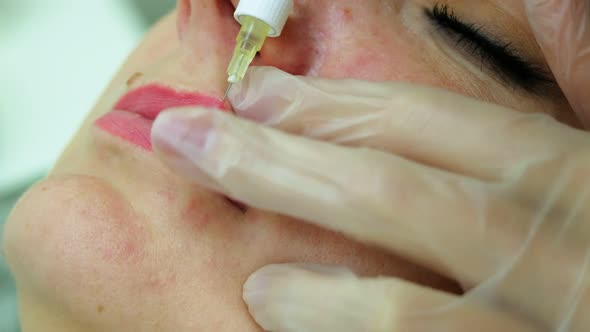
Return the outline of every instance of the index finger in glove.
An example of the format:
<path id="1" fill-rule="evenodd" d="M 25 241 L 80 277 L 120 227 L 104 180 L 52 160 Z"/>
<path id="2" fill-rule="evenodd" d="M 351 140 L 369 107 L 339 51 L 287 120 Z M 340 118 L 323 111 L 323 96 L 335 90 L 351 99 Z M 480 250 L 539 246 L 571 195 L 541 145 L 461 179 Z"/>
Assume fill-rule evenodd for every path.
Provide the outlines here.
<path id="1" fill-rule="evenodd" d="M 579 251 L 571 251 L 572 236 L 556 243 L 554 231 L 569 224 L 576 225 L 585 219 L 574 213 L 571 223 L 550 213 L 556 205 L 553 199 L 566 188 L 561 186 L 540 197 L 538 204 L 530 205 L 513 199 L 513 190 L 519 183 L 490 183 L 437 169 L 377 150 L 346 147 L 292 135 L 220 112 L 196 109 L 162 113 L 155 123 L 152 133 L 154 148 L 161 158 L 181 174 L 201 184 L 254 207 L 296 217 L 325 228 L 341 232 L 359 240 L 384 247 L 455 278 L 468 288 L 498 273 L 489 285 L 491 289 L 497 288 L 497 296 L 538 317 L 553 321 L 551 314 L 556 305 L 563 307 L 565 288 L 572 288 L 576 277 L 585 266 L 580 264 Z M 545 263 L 546 256 L 561 262 L 559 270 Z M 553 303 L 541 300 L 548 296 L 554 299 Z M 575 231 L 566 226 L 566 235 Z"/>
<path id="2" fill-rule="evenodd" d="M 496 180 L 505 176 L 508 170 L 514 169 L 534 158 L 544 159 L 550 154 L 561 154 L 571 150 L 582 139 L 580 133 L 555 125 L 556 121 L 543 114 L 525 114 L 439 89 L 398 82 L 381 83 L 353 80 L 334 80 L 290 75 L 277 69 L 268 67 L 253 67 L 242 83 L 234 88 L 229 97 L 236 113 L 240 116 L 294 134 L 336 143 L 341 145 L 369 147 L 392 153 L 442 169 L 487 180 Z"/>
<path id="3" fill-rule="evenodd" d="M 530 24 L 550 66 L 558 82 L 574 109 L 583 120 L 587 128 L 590 127 L 590 96 L 588 92 L 590 88 L 590 2 L 586 0 L 525 0 Z"/>
<path id="4" fill-rule="evenodd" d="M 269 265 L 254 273 L 245 284 L 243 296 L 253 317 L 266 330 L 276 332 L 306 331 L 313 332 L 333 331 L 344 332 L 389 332 L 393 331 L 414 332 L 450 331 L 457 332 L 475 331 L 482 332 L 539 332 L 543 330 L 523 319 L 498 308 L 480 302 L 427 288 L 395 278 L 374 278 L 358 277 L 350 271 L 339 267 L 295 264 L 289 265 Z"/>
<path id="5" fill-rule="evenodd" d="M 487 183 L 423 165 L 381 151 L 344 147 L 288 134 L 219 112 L 196 110 L 166 112 L 157 119 L 152 134 L 154 148 L 163 160 L 184 176 L 253 207 L 269 210 L 305 220 L 325 228 L 344 233 L 361 241 L 381 246 L 410 257 L 437 270 L 470 283 L 478 282 L 490 275 L 505 258 L 511 256 L 529 227 L 528 223 L 514 223 L 526 219 L 528 211 L 522 211 L 508 200 L 497 196 Z M 499 239 L 503 234 L 483 232 L 490 210 L 503 222 L 515 224 L 510 230 L 519 234 Z M 494 249 L 498 255 L 489 256 L 490 247 Z M 440 246 L 444 246 L 445 252 L 440 252 Z M 486 250 L 469 250 L 478 247 Z"/>

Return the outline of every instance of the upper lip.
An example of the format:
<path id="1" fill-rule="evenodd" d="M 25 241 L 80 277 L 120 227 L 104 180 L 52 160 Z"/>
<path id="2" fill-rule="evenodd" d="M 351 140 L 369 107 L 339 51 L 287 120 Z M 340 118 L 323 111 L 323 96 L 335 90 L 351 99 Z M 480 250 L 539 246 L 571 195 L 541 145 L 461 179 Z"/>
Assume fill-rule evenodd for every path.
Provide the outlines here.
<path id="1" fill-rule="evenodd" d="M 228 107 L 220 98 L 199 93 L 178 90 L 162 85 L 156 83 L 152 83 L 133 89 L 123 96 L 117 103 L 114 108 L 117 110 L 132 112 L 154 121 L 160 112 L 170 108 L 188 106 L 197 106 L 221 109 L 227 109 Z"/>

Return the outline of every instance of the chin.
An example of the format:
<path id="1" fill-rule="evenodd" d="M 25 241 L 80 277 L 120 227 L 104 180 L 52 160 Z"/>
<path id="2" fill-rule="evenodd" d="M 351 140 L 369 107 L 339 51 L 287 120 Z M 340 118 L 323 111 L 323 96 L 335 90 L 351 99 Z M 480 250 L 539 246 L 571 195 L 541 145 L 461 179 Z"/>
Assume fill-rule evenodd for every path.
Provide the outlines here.
<path id="1" fill-rule="evenodd" d="M 17 281 L 23 326 L 34 326 L 40 317 L 54 316 L 77 322 L 89 330 L 187 331 L 204 330 L 245 330 L 257 331 L 241 300 L 241 287 L 248 273 L 235 264 L 225 265 L 223 260 L 216 260 L 208 240 L 201 236 L 191 244 L 183 242 L 182 236 L 171 242 L 173 230 L 160 230 L 107 182 L 99 178 L 86 176 L 51 177 L 36 184 L 21 198 L 10 216 L 4 231 L 4 252 Z M 53 331 L 49 323 L 42 331 Z M 232 320 L 224 319 L 231 313 Z M 230 292 L 236 296 L 227 297 Z"/>
<path id="2" fill-rule="evenodd" d="M 398 257 L 297 220 L 255 209 L 240 211 L 223 197 L 194 186 L 167 173 L 148 172 L 150 177 L 138 171 L 134 175 L 118 173 L 99 174 L 98 159 L 81 158 L 96 166 L 78 165 L 87 170 L 94 169 L 96 176 L 68 175 L 53 175 L 32 187 L 20 200 L 9 218 L 4 234 L 4 252 L 17 281 L 22 303 L 33 303 L 48 316 L 61 316 L 93 327 L 79 330 L 120 331 L 134 330 L 141 331 L 258 331 L 250 317 L 242 300 L 242 285 L 250 274 L 266 264 L 291 262 L 345 265 L 364 276 L 391 275 L 443 290 L 458 291 L 457 287 L 450 281 Z M 30 315 L 29 305 L 21 305 L 21 317 L 36 317 L 40 315 Z M 66 170 L 60 169 L 53 174 L 60 174 Z M 144 164 L 143 170 L 151 169 Z"/>

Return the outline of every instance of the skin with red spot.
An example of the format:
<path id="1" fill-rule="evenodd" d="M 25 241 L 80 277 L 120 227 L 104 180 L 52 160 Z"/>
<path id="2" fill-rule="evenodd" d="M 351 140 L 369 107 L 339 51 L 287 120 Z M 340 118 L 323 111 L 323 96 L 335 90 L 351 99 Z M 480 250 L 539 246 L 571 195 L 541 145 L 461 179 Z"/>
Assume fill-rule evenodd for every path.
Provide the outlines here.
<path id="1" fill-rule="evenodd" d="M 260 331 L 249 316 L 241 297 L 242 286 L 248 275 L 265 264 L 285 262 L 309 262 L 347 265 L 362 275 L 391 275 L 448 291 L 459 291 L 453 282 L 396 256 L 311 226 L 301 221 L 254 209 L 243 212 L 225 198 L 194 185 L 165 168 L 155 156 L 95 127 L 95 121 L 113 108 L 121 97 L 131 89 L 155 83 L 175 89 L 221 97 L 226 87 L 225 71 L 239 27 L 232 16 L 234 1 L 206 0 L 180 0 L 178 16 L 169 16 L 153 29 L 123 67 L 60 158 L 48 178 L 30 189 L 13 210 L 4 231 L 4 252 L 17 281 L 23 331 L 73 331 Z M 382 0 L 296 0 L 294 9 L 281 38 L 269 39 L 254 65 L 272 65 L 295 74 L 337 78 L 352 77 L 375 81 L 402 80 L 441 87 L 500 103 L 523 112 L 544 111 L 571 125 L 578 124 L 562 97 L 543 99 L 524 94 L 503 85 L 487 72 L 482 72 L 435 31 L 423 15 L 423 8 L 437 1 L 417 0 L 390 1 Z M 459 15 L 490 25 L 519 45 L 530 45 L 531 34 L 521 9 L 512 9 L 507 13 L 498 13 L 494 6 L 518 0 L 449 1 Z M 526 51 L 537 55 L 538 50 L 532 47 Z"/>
<path id="2" fill-rule="evenodd" d="M 189 221 L 194 228 L 195 232 L 199 233 L 203 232 L 208 225 L 212 222 L 214 218 L 208 214 L 203 212 L 202 206 L 203 204 L 200 199 L 196 198 L 189 202 L 187 207 L 183 211 L 181 219 Z"/>

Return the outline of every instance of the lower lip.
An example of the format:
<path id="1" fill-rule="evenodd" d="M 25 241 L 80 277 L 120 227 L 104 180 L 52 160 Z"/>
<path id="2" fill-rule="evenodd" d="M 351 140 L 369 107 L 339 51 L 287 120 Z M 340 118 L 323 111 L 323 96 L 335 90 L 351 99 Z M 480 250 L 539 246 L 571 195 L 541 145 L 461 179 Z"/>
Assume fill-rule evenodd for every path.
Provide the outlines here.
<path id="1" fill-rule="evenodd" d="M 191 106 L 197 106 L 213 108 L 224 110 L 224 105 L 222 101 L 216 98 L 204 95 L 181 92 L 176 91 L 172 89 L 153 84 L 139 88 L 130 92 L 120 99 L 112 111 L 99 118 L 95 123 L 97 127 L 115 136 L 146 150 L 151 151 L 152 147 L 150 135 L 154 120 L 162 110 L 176 107 Z"/>
<path id="2" fill-rule="evenodd" d="M 122 139 L 146 150 L 151 151 L 152 147 L 150 136 L 153 123 L 153 121 L 140 115 L 125 111 L 120 111 L 116 110 L 110 112 L 98 119 L 95 123 L 96 126 L 112 135 Z"/>

